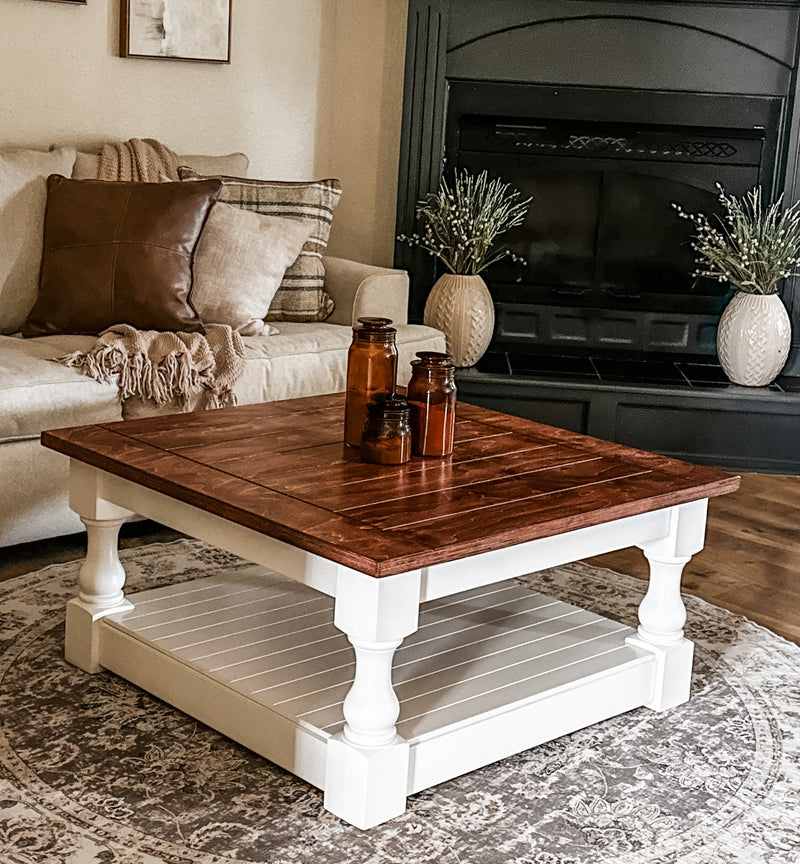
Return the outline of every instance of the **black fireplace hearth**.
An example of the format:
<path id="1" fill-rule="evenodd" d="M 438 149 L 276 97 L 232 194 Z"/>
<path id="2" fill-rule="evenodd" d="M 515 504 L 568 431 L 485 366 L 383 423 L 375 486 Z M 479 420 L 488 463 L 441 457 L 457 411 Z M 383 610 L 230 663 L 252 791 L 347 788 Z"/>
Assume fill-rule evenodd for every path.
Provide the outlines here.
<path id="1" fill-rule="evenodd" d="M 414 233 L 416 203 L 437 187 L 443 172 L 459 167 L 490 172 L 534 198 L 524 225 L 507 234 L 508 245 L 528 262 L 523 266 L 505 262 L 484 274 L 495 302 L 497 322 L 492 347 L 481 367 L 460 374 L 461 397 L 604 437 L 732 467 L 800 471 L 800 401 L 794 379 L 800 375 L 800 332 L 794 280 L 787 280 L 782 295 L 793 321 L 794 342 L 783 380 L 757 394 L 728 384 L 715 362 L 716 322 L 730 296 L 727 286 L 694 276 L 687 224 L 670 207 L 674 200 L 690 211 L 716 212 L 716 182 L 735 195 L 760 184 L 767 198 L 799 199 L 800 187 L 797 107 L 800 0 L 540 0 L 503 0 L 410 0 L 397 221 L 397 233 Z M 398 243 L 395 262 L 411 274 L 410 318 L 420 321 L 426 296 L 438 274 L 434 259 Z M 582 396 L 567 410 L 555 410 L 558 384 Z M 619 398 L 629 398 L 638 387 L 637 411 L 624 411 Z M 656 410 L 668 403 L 675 412 L 666 421 Z M 769 437 L 778 428 L 781 445 L 770 449 Z M 718 434 L 731 421 L 734 431 Z"/>

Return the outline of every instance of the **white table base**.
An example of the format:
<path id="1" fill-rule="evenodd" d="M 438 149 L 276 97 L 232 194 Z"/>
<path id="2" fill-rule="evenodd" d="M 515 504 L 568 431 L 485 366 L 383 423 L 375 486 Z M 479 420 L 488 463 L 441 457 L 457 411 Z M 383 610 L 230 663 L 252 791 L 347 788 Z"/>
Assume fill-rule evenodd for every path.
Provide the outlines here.
<path id="1" fill-rule="evenodd" d="M 300 550 L 84 464 L 73 461 L 72 505 L 88 525 L 89 550 L 80 578 L 80 595 L 67 605 L 66 658 L 90 673 L 107 668 L 324 790 L 326 808 L 362 829 L 402 814 L 408 795 L 558 736 L 640 706 L 662 710 L 688 700 L 693 646 L 682 634 L 685 613 L 679 589 L 681 567 L 703 544 L 707 501 L 693 502 L 402 574 L 377 579 Z M 125 514 L 136 512 L 286 575 L 282 577 L 255 566 L 237 577 L 212 577 L 123 596 L 124 575 L 116 551 L 116 532 Z M 509 578 L 630 545 L 642 546 L 650 562 L 651 576 L 637 631 L 522 587 Z"/>

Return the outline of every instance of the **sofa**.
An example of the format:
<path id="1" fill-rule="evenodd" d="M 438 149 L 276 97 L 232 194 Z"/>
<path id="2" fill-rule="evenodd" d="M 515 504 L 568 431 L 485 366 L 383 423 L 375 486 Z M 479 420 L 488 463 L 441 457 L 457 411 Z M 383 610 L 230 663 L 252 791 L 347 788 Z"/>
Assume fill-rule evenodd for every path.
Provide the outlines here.
<path id="1" fill-rule="evenodd" d="M 29 287 L 37 281 L 41 265 L 47 177 L 52 174 L 81 179 L 96 177 L 97 155 L 61 146 L 47 150 L 0 150 L 0 546 L 7 546 L 84 530 L 78 518 L 68 507 L 68 459 L 39 445 L 40 433 L 46 429 L 113 421 L 181 410 L 174 404 L 159 406 L 136 396 L 121 400 L 116 380 L 98 381 L 53 359 L 79 351 L 88 351 L 97 339 L 94 334 L 58 333 L 24 338 L 19 331 L 37 297 Z M 325 292 L 333 308 L 323 320 L 275 320 L 259 335 L 243 335 L 245 368 L 233 391 L 239 405 L 342 391 L 345 387 L 348 348 L 358 317 L 375 315 L 391 318 L 397 328 L 399 385 L 407 382 L 415 352 L 426 350 L 445 351 L 444 336 L 437 329 L 407 323 L 408 274 L 404 271 L 374 266 L 321 254 Z M 242 153 L 219 157 L 179 156 L 181 164 L 198 173 L 247 177 L 247 158 Z"/>

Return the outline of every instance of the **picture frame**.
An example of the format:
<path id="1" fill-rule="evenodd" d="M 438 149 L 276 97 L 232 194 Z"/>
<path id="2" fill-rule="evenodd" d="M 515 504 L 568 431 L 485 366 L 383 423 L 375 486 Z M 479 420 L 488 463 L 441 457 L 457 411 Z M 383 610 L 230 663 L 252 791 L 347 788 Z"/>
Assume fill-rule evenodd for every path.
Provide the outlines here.
<path id="1" fill-rule="evenodd" d="M 87 5 L 87 0 L 49 0 L 49 2 L 55 2 L 66 3 L 70 5 Z"/>
<path id="2" fill-rule="evenodd" d="M 121 57 L 179 60 L 219 63 L 230 63 L 232 0 L 121 0 L 120 31 L 120 53 Z"/>

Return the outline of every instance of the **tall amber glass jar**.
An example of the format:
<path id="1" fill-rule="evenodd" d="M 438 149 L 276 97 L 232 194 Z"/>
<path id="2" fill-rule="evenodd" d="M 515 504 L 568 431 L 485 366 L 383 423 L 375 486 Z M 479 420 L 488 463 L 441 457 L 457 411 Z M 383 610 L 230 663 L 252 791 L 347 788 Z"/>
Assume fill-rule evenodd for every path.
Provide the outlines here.
<path id="1" fill-rule="evenodd" d="M 457 390 L 454 377 L 455 368 L 449 355 L 438 352 L 417 352 L 417 360 L 412 361 L 412 373 L 407 392 L 407 397 L 412 409 L 411 425 L 412 429 L 412 453 L 419 456 L 444 457 L 453 453 Z"/>
<path id="2" fill-rule="evenodd" d="M 353 340 L 348 353 L 344 439 L 345 445 L 360 447 L 362 430 L 366 417 L 366 406 L 372 396 L 378 393 L 393 394 L 395 387 L 397 363 L 396 332 L 389 318 L 366 317 L 357 319 L 361 326 L 353 330 Z"/>

